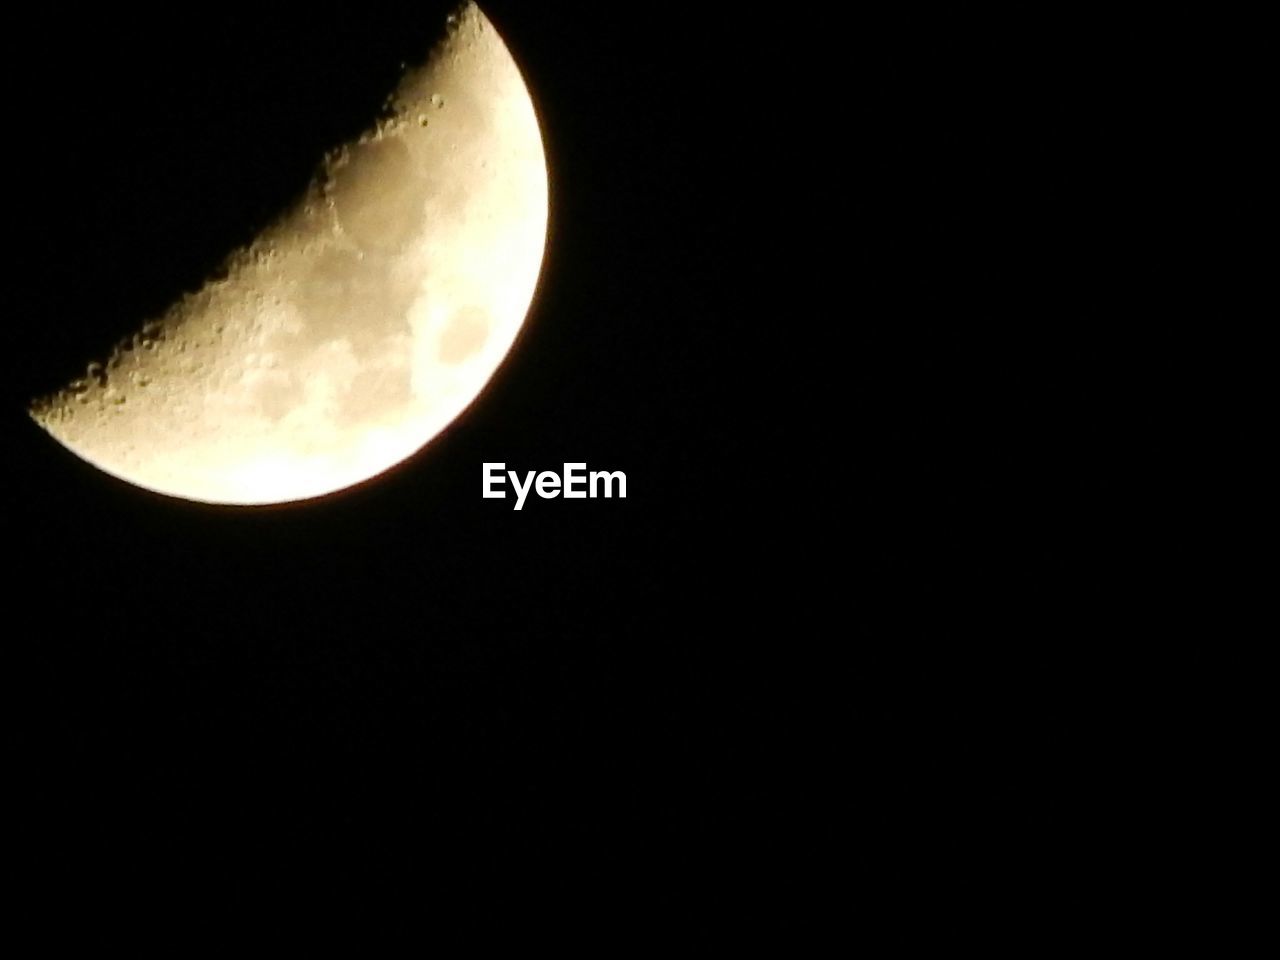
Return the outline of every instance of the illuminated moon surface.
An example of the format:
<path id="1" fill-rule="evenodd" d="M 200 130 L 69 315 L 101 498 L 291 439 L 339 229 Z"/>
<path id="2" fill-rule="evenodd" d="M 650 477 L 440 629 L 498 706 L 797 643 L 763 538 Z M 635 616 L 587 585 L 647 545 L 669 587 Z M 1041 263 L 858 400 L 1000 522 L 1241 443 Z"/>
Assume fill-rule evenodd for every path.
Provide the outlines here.
<path id="1" fill-rule="evenodd" d="M 406 73 L 377 127 L 325 159 L 307 194 L 249 246 L 233 254 L 223 275 L 175 304 L 66 388 L 33 404 L 31 414 L 50 434 L 90 464 L 141 487 L 182 498 L 219 503 L 262 504 L 311 498 L 366 480 L 413 454 L 442 430 L 475 398 L 509 352 L 531 303 L 542 261 L 547 219 L 547 174 L 540 132 L 529 92 L 508 50 L 480 9 L 471 4 L 450 18 L 445 37 L 424 65 Z"/>

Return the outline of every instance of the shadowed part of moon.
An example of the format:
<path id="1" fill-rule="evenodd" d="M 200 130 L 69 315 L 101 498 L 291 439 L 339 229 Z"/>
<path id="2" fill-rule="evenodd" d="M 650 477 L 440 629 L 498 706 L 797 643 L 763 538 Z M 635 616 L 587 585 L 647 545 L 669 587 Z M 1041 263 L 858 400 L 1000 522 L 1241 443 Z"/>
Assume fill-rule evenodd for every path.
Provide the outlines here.
<path id="1" fill-rule="evenodd" d="M 258 410 L 265 417 L 272 420 L 279 420 L 301 404 L 305 399 L 302 383 L 297 377 L 290 374 L 282 374 L 277 377 L 269 377 L 261 380 L 254 390 L 254 396 Z"/>
<path id="2" fill-rule="evenodd" d="M 343 393 L 335 418 L 339 424 L 347 426 L 376 421 L 388 409 L 398 409 L 412 400 L 411 372 L 405 358 L 396 358 L 386 363 L 375 367 L 364 367 L 357 372 Z"/>
<path id="3" fill-rule="evenodd" d="M 304 327 L 292 334 L 279 334 L 294 337 L 298 343 L 316 346 L 333 339 L 347 339 L 355 354 L 362 359 L 376 356 L 385 350 L 390 338 L 397 334 L 409 335 L 411 331 L 406 311 L 419 291 L 417 284 L 393 273 L 390 269 L 371 271 L 369 260 L 380 258 L 378 254 L 361 255 L 347 250 L 333 249 L 321 255 L 309 273 L 297 296 L 299 312 L 305 319 Z"/>
<path id="4" fill-rule="evenodd" d="M 374 251 L 393 252 L 400 249 L 417 233 L 423 213 L 418 171 L 414 167 L 408 148 L 399 140 L 384 140 L 366 146 L 335 173 L 331 196 L 338 221 L 344 232 L 363 248 Z"/>
<path id="5" fill-rule="evenodd" d="M 476 353 L 483 345 L 487 336 L 489 325 L 489 317 L 482 308 L 471 306 L 463 309 L 454 314 L 440 340 L 438 357 L 442 362 L 448 364 L 461 363 Z"/>

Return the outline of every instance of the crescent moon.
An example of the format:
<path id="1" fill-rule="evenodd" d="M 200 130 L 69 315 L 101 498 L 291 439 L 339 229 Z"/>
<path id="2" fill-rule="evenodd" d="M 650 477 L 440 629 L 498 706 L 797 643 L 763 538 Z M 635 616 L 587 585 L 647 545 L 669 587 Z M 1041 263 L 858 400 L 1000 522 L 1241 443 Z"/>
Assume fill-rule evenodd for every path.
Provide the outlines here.
<path id="1" fill-rule="evenodd" d="M 404 74 L 384 118 L 364 135 L 325 158 L 305 196 L 195 293 L 179 301 L 64 389 L 31 404 L 31 417 L 72 452 L 109 474 L 161 494 L 211 503 L 268 504 L 317 497 L 366 480 L 411 456 L 454 420 L 479 394 L 509 352 L 531 304 L 543 260 L 548 211 L 547 171 L 540 130 L 529 91 L 508 49 L 477 5 L 468 4 L 449 18 L 444 38 L 423 65 Z"/>

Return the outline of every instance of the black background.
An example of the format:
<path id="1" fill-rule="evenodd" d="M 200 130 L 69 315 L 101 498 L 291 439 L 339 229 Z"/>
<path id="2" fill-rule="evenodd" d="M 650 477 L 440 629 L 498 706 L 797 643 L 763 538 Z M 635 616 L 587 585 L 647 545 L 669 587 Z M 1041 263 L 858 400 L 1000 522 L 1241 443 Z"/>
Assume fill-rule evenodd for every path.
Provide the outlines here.
<path id="1" fill-rule="evenodd" d="M 409 878 L 463 889 L 635 891 L 651 922 L 716 929 L 754 903 L 778 906 L 830 868 L 889 851 L 882 891 L 917 882 L 916 865 L 1066 862 L 1086 849 L 1101 809 L 1093 787 L 1133 773 L 1116 738 L 1145 642 L 1126 605 L 1145 529 L 1136 469 L 1158 453 L 1142 371 L 1160 362 L 1153 292 L 1176 284 L 1162 255 L 1180 215 L 1168 192 L 1180 146 L 1173 118 L 1195 95 L 1178 18 L 1129 23 L 1081 13 L 1036 19 L 915 12 L 894 21 L 807 9 L 752 15 L 738 7 L 493 2 L 485 6 L 526 75 L 543 124 L 552 184 L 551 232 L 541 284 L 522 340 L 488 390 L 428 449 L 374 482 L 304 505 L 238 511 L 163 499 L 96 473 L 28 422 L 22 409 L 203 278 L 301 190 L 323 151 L 360 132 L 443 16 L 429 4 L 360 3 L 332 15 L 185 5 L 170 12 L 43 13 L 12 35 L 8 219 L 19 249 L 11 261 L 5 406 L 6 697 L 11 709 L 10 830 L 21 868 L 55 878 L 86 869 L 195 870 L 240 884 L 277 876 Z M 551 470 L 568 459 L 628 473 L 626 501 L 529 501 L 522 512 L 479 495 L 482 462 Z M 477 929 L 499 908 L 484 898 L 471 904 Z"/>

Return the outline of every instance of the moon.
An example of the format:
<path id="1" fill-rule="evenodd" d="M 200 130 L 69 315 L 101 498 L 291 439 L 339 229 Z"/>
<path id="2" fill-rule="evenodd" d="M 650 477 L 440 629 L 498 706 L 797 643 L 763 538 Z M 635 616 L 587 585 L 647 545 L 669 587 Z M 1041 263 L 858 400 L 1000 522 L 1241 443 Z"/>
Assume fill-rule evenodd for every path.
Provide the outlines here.
<path id="1" fill-rule="evenodd" d="M 75 454 L 109 474 L 161 494 L 211 503 L 269 504 L 317 497 L 366 480 L 413 455 L 457 417 L 484 388 L 515 342 L 531 304 L 542 265 L 548 214 L 547 170 L 538 120 L 527 86 L 508 48 L 473 2 L 449 17 L 442 39 L 424 64 L 404 74 L 385 113 L 366 134 L 326 156 L 305 195 L 246 248 L 233 253 L 219 274 L 145 325 L 64 389 L 33 402 L 29 412 L 36 422 Z"/>

